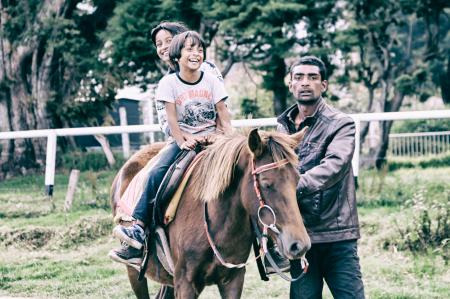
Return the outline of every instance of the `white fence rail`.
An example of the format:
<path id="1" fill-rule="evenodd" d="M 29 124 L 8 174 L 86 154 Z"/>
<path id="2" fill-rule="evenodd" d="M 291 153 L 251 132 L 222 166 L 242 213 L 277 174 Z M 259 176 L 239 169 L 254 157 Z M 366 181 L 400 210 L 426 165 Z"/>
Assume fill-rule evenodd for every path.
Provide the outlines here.
<path id="1" fill-rule="evenodd" d="M 391 156 L 410 157 L 433 155 L 444 153 L 450 151 L 450 131 L 442 131 L 438 132 L 407 133 L 389 134 L 389 151 Z"/>
<path id="2" fill-rule="evenodd" d="M 0 139 L 38 138 L 47 137 L 46 161 L 45 178 L 46 191 L 48 195 L 52 196 L 54 181 L 57 144 L 57 137 L 62 136 L 80 136 L 85 135 L 135 133 L 152 132 L 156 132 L 160 131 L 159 125 L 131 125 L 127 126 L 121 126 L 78 128 L 57 129 L 39 130 L 0 132 Z M 354 170 L 354 175 L 358 177 L 359 171 L 360 147 L 360 124 L 364 121 L 406 120 L 415 119 L 433 119 L 450 118 L 450 110 L 435 110 L 431 111 L 421 111 L 401 112 L 349 114 L 355 120 L 356 130 L 355 151 L 352 162 Z M 231 124 L 235 127 L 250 127 L 273 126 L 277 126 L 276 118 L 263 118 L 261 119 L 239 120 L 233 120 Z"/>

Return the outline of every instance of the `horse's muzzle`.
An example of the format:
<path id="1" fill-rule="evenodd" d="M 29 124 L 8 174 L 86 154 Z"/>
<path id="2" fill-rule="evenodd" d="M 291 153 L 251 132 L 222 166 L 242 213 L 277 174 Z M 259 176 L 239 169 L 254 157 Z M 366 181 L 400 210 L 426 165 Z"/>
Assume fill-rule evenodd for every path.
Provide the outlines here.
<path id="1" fill-rule="evenodd" d="M 298 241 L 294 241 L 289 245 L 288 250 L 289 254 L 293 259 L 297 259 L 303 256 L 310 248 L 310 242 L 307 242 L 307 244 L 302 244 L 302 242 Z"/>
<path id="2" fill-rule="evenodd" d="M 280 234 L 277 239 L 278 246 L 282 250 L 280 250 L 284 256 L 290 259 L 299 259 L 310 249 L 311 245 L 310 239 L 307 235 L 302 238 L 292 238 L 292 236 Z"/>

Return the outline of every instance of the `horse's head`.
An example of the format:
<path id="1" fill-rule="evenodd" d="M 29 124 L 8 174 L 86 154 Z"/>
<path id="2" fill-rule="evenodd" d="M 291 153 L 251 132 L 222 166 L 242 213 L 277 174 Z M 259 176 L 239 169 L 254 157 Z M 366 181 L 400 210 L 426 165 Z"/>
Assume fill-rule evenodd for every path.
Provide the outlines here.
<path id="1" fill-rule="evenodd" d="M 245 197 L 244 204 L 252 217 L 256 217 L 261 228 L 265 225 L 275 224 L 275 228 L 267 230 L 269 234 L 277 243 L 279 248 L 283 255 L 290 259 L 299 259 L 311 246 L 310 239 L 304 226 L 297 202 L 296 193 L 296 188 L 299 178 L 297 167 L 298 160 L 293 148 L 303 139 L 305 130 L 293 135 L 288 135 L 272 132 L 260 132 L 255 129 L 250 132 L 248 139 L 249 156 L 250 162 L 247 161 L 246 180 Z"/>

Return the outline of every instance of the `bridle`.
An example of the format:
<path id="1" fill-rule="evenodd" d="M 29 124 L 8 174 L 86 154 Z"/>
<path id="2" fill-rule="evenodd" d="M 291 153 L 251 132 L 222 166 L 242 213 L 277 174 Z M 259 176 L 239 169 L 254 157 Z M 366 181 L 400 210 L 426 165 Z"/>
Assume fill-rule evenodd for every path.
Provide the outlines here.
<path id="1" fill-rule="evenodd" d="M 273 263 L 273 259 L 271 258 L 267 248 L 268 234 L 269 229 L 278 235 L 280 232 L 276 226 L 276 216 L 274 211 L 264 200 L 261 194 L 259 182 L 257 176 L 263 172 L 281 167 L 289 163 L 288 159 L 283 159 L 276 162 L 265 164 L 255 168 L 255 162 L 253 158 L 251 162 L 253 182 L 253 187 L 259 202 L 259 206 L 257 214 L 258 220 L 264 228 L 260 238 L 260 243 L 263 245 L 259 255 L 255 259 L 260 258 L 261 254 L 267 255 L 269 258 L 269 262 Z M 208 241 L 215 255 L 222 265 L 228 268 L 242 268 L 248 265 L 249 262 L 237 264 L 229 263 L 224 260 L 214 243 L 209 232 L 208 225 L 207 207 L 205 202 L 204 207 L 204 226 Z M 302 257 L 301 260 L 302 267 L 305 269 L 301 275 L 294 279 L 289 278 L 280 271 L 278 273 L 281 277 L 289 281 L 295 281 L 297 280 L 306 273 L 308 265 L 306 258 Z M 267 209 L 273 216 L 273 223 L 269 224 L 265 223 L 260 216 L 262 210 Z M 279 268 L 275 265 L 271 265 L 275 268 Z"/>
<path id="2" fill-rule="evenodd" d="M 260 166 L 255 168 L 254 160 L 252 160 L 252 168 L 253 184 L 255 192 L 259 202 L 259 206 L 257 214 L 259 222 L 263 225 L 263 233 L 267 233 L 268 229 L 271 229 L 275 234 L 280 234 L 280 231 L 275 227 L 276 221 L 276 216 L 273 210 L 270 206 L 266 204 L 261 194 L 259 183 L 257 176 L 263 172 L 283 166 L 289 163 L 288 159 L 284 159 L 276 162 L 271 163 Z M 261 219 L 260 214 L 263 209 L 267 209 L 272 214 L 274 219 L 272 224 L 268 225 Z"/>

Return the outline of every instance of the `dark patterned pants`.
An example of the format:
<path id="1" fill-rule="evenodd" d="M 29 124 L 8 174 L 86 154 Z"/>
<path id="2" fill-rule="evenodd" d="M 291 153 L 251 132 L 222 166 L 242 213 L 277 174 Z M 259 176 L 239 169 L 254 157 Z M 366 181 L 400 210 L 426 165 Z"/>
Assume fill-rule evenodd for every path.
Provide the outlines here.
<path id="1" fill-rule="evenodd" d="M 308 272 L 298 281 L 291 283 L 290 294 L 290 299 L 317 299 L 322 298 L 323 283 L 326 282 L 334 298 L 339 299 L 355 298 L 357 299 L 364 298 L 364 290 L 358 255 L 357 254 L 357 240 L 349 240 L 337 242 L 317 244 L 313 244 L 311 248 L 306 255 L 309 265 Z M 299 260 L 291 261 L 291 274 L 293 278 L 298 277 L 302 272 Z"/>

